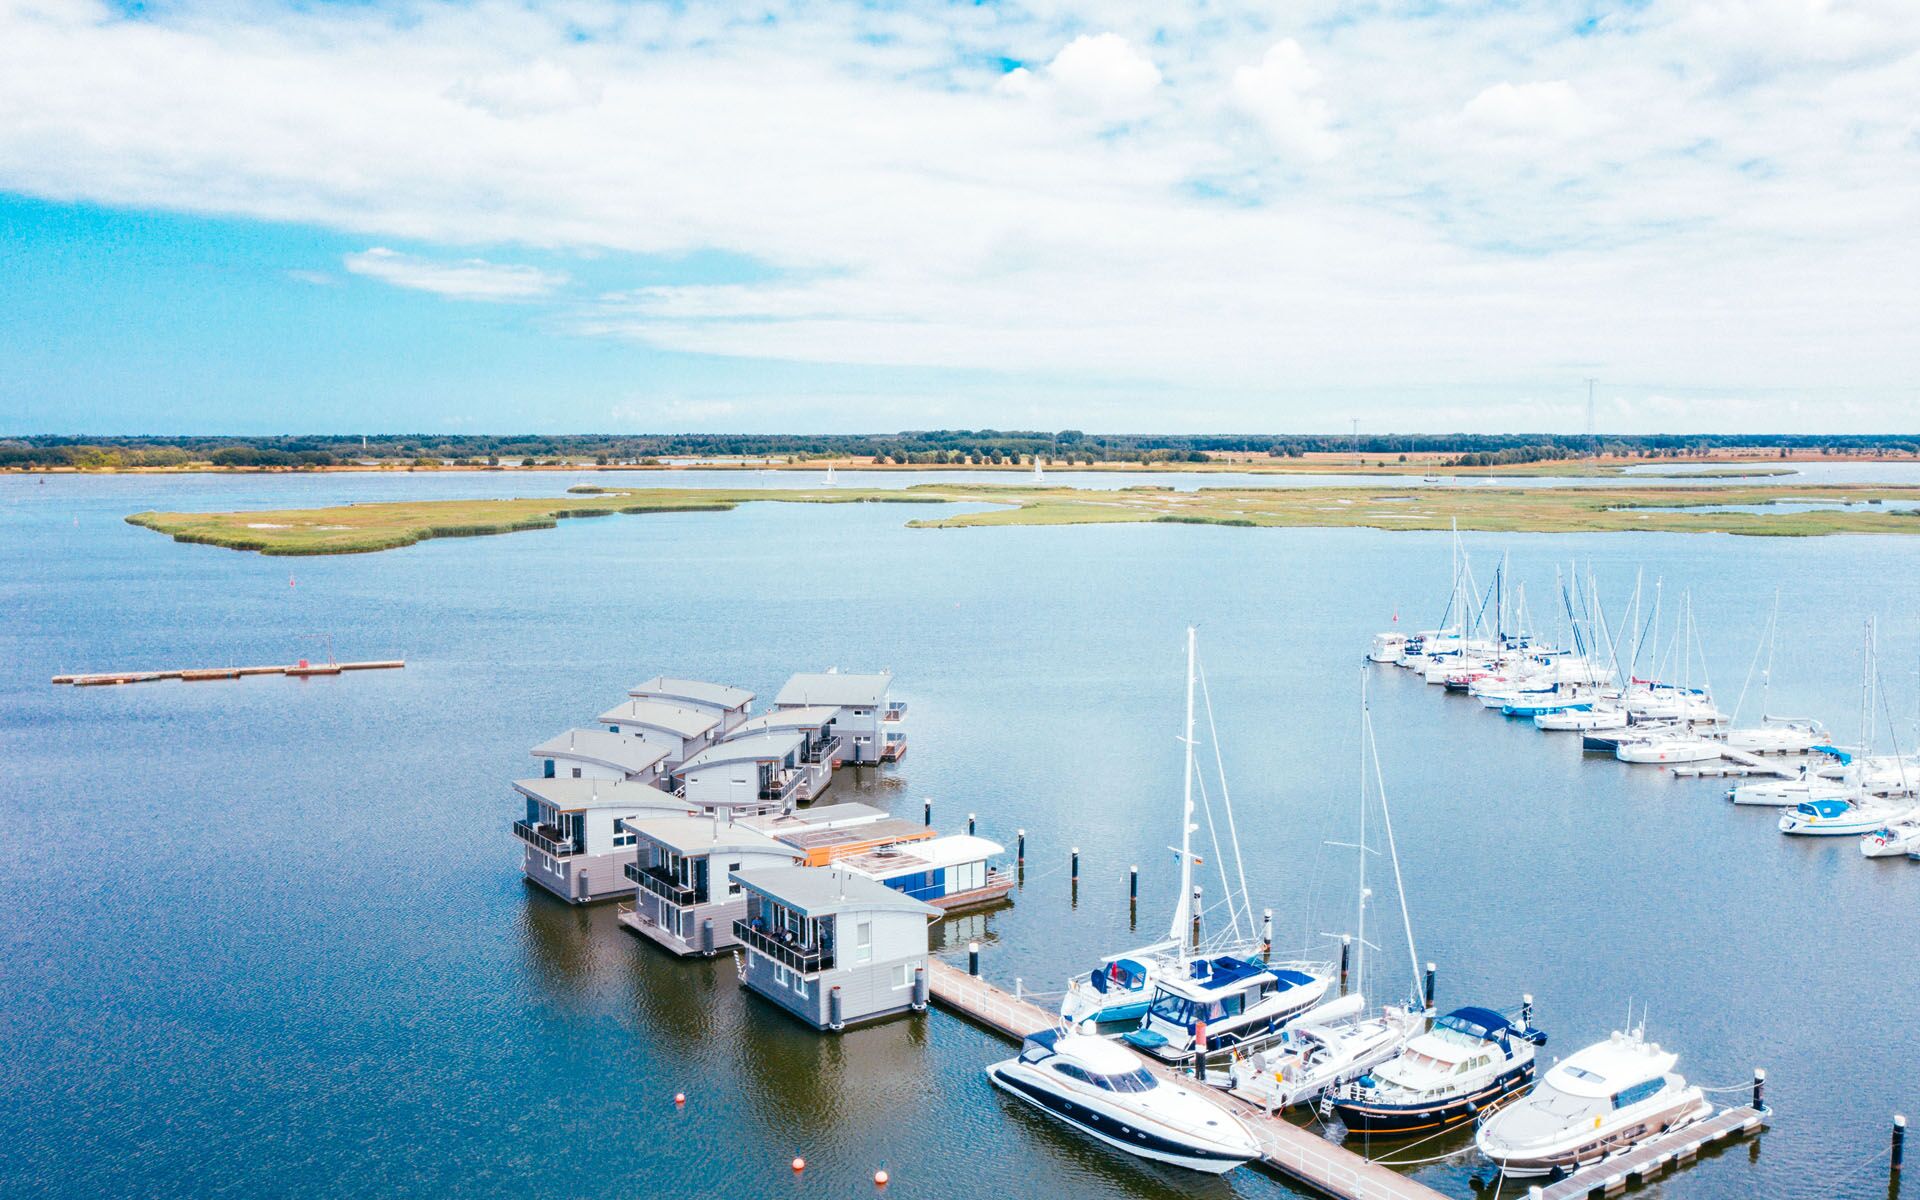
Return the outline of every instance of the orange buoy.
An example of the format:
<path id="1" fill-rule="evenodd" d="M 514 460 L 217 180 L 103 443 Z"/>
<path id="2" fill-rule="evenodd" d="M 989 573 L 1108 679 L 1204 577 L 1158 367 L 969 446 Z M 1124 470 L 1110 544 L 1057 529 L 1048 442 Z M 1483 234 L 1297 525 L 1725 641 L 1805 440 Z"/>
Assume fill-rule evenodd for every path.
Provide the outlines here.
<path id="1" fill-rule="evenodd" d="M 684 1106 L 686 1102 L 686 1098 L 684 1093 L 676 1092 L 673 1099 L 676 1106 Z"/>
<path id="2" fill-rule="evenodd" d="M 806 1164 L 804 1158 L 797 1156 L 792 1160 L 792 1170 L 797 1173 L 804 1171 Z"/>
<path id="3" fill-rule="evenodd" d="M 888 1172 L 883 1169 L 876 1172 L 874 1176 L 874 1182 L 877 1187 L 885 1187 L 888 1183 L 890 1178 Z"/>

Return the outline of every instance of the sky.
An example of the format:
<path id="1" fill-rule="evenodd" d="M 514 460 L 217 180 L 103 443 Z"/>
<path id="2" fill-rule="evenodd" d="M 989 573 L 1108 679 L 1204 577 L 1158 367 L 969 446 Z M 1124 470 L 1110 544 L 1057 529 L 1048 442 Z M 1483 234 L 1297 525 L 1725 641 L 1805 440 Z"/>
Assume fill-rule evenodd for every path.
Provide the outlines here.
<path id="1" fill-rule="evenodd" d="M 1910 0 L 1029 0 L 1025 3 L 363 2 L 0 0 L 0 433 L 881 431 L 944 427 L 1220 432 L 1585 431 L 1590 378 L 1601 432 L 1914 432 L 1920 418 L 1920 4 Z"/>

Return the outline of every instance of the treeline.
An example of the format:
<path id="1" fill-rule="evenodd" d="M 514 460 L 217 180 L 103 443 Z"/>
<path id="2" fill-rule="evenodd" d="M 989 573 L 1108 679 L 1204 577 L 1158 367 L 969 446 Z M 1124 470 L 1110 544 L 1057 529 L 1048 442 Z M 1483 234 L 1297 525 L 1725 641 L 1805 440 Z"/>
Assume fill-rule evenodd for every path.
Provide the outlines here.
<path id="1" fill-rule="evenodd" d="M 1202 462 L 1219 455 L 1301 456 L 1315 452 L 1376 457 L 1444 456 L 1452 465 L 1478 466 L 1549 461 L 1602 454 L 1621 457 L 1703 456 L 1725 449 L 1764 447 L 1782 456 L 1813 451 L 1835 454 L 1920 454 L 1920 439 L 1910 435 L 1608 435 L 1600 438 L 1534 434 L 1284 434 L 1170 435 L 976 429 L 840 435 L 719 434 L 628 435 L 448 435 L 444 434 L 133 437 L 38 436 L 0 440 L 0 468 L 115 469 L 209 465 L 242 468 L 314 469 L 351 464 L 496 466 L 565 464 L 652 465 L 679 459 L 866 458 L 897 464 L 984 464 L 1129 462 L 1156 463 Z"/>

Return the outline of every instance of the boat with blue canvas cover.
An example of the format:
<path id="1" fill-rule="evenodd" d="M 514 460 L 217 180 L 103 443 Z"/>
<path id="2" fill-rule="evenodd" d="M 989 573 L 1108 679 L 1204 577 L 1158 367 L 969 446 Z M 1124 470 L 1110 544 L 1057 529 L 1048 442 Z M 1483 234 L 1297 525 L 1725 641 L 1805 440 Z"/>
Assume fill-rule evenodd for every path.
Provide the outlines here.
<path id="1" fill-rule="evenodd" d="M 1802 836 L 1856 836 L 1868 834 L 1906 816 L 1906 810 L 1892 805 L 1871 802 L 1865 797 L 1849 798 L 1821 798 L 1807 800 L 1782 813 L 1778 823 L 1782 834 Z"/>
<path id="2" fill-rule="evenodd" d="M 1195 1055 L 1261 1046 L 1277 1039 L 1287 1022 L 1321 1002 L 1330 988 L 1329 974 L 1316 969 L 1320 964 L 1273 964 L 1225 955 L 1188 961 L 1182 974 L 1163 973 L 1155 982 L 1153 995 L 1139 1028 L 1125 1035 L 1127 1044 L 1167 1061 L 1184 1061 Z"/>
<path id="3" fill-rule="evenodd" d="M 1168 942 L 1106 959 L 1086 975 L 1073 980 L 1063 1001 L 1062 1016 L 1070 1024 L 1100 1024 L 1138 1020 L 1145 1015 L 1151 996 L 1148 985 L 1155 973 L 1149 956 L 1155 951 L 1164 952 L 1174 949 L 1175 943 Z"/>
<path id="4" fill-rule="evenodd" d="M 1534 1075 L 1536 1048 L 1545 1044 L 1548 1035 L 1532 1026 L 1530 996 L 1521 1008 L 1518 1020 L 1487 1007 L 1469 1006 L 1456 1009 L 1437 1019 L 1428 1031 L 1412 1039 L 1400 1054 L 1331 1093 L 1322 1111 L 1332 1110 L 1350 1131 L 1373 1138 L 1425 1135 L 1471 1122 L 1525 1088 Z"/>

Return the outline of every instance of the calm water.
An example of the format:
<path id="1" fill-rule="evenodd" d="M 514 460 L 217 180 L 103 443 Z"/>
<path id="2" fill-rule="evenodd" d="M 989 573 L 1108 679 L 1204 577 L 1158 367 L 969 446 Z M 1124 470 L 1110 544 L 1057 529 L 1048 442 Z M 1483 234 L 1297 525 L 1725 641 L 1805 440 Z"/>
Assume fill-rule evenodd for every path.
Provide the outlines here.
<path id="1" fill-rule="evenodd" d="M 819 1196 L 871 1194 L 870 1172 L 885 1165 L 895 1196 L 1278 1196 L 1292 1193 L 1248 1169 L 1216 1182 L 1119 1158 L 1009 1105 L 979 1074 L 1008 1047 L 940 1013 L 830 1038 L 799 1029 L 742 994 L 728 962 L 680 964 L 618 930 L 610 907 L 573 911 L 522 885 L 509 827 L 529 745 L 612 704 L 633 683 L 659 671 L 733 681 L 769 696 L 793 669 L 890 667 L 912 709 L 902 767 L 835 785 L 838 799 L 866 798 L 957 830 L 972 811 L 989 837 L 1029 830 L 1029 870 L 1014 907 L 953 925 L 950 941 L 984 936 L 989 974 L 1050 989 L 1091 955 L 1156 937 L 1170 901 L 1183 624 L 1198 621 L 1254 888 L 1288 942 L 1346 927 L 1350 876 L 1322 842 L 1351 823 L 1361 652 L 1377 628 L 1432 623 L 1446 585 L 1447 540 L 1425 533 L 1144 526 L 913 531 L 887 506 L 750 506 L 731 513 L 621 518 L 363 556 L 288 560 L 176 544 L 120 521 L 139 508 L 281 506 L 407 495 L 477 495 L 487 476 L 0 478 L 1 896 L 9 913 L 0 965 L 0 1195 L 13 1196 Z M 1920 1112 L 1914 920 L 1920 913 L 1920 864 L 1861 861 L 1852 844 L 1783 839 L 1768 813 L 1726 806 L 1719 785 L 1599 760 L 1392 670 L 1376 670 L 1372 689 L 1421 955 L 1439 962 L 1441 1002 L 1511 1004 L 1529 990 L 1559 1054 L 1604 1035 L 1635 1001 L 1698 1083 L 1737 1083 L 1765 1064 L 1779 1125 L 1760 1142 L 1705 1161 L 1648 1194 L 1695 1198 L 1885 1196 L 1882 1152 L 1892 1111 Z M 1693 591 L 1717 687 L 1732 702 L 1778 587 L 1782 629 L 1771 708 L 1856 727 L 1859 627 L 1880 615 L 1884 671 L 1904 744 L 1912 743 L 1920 555 L 1898 538 L 1757 539 L 1616 535 L 1469 537 L 1484 574 L 1503 548 L 1545 611 L 1555 564 L 1592 563 L 1616 606 L 1639 568 Z M 407 657 L 402 673 L 79 690 L 48 686 L 56 671 L 311 658 L 329 636 L 341 657 Z M 1467 1196 L 1465 1161 L 1421 1170 L 1443 1192 Z M 1143 871 L 1139 932 L 1128 928 L 1126 868 Z M 1085 864 L 1076 898 L 1063 869 L 1074 844 Z"/>

